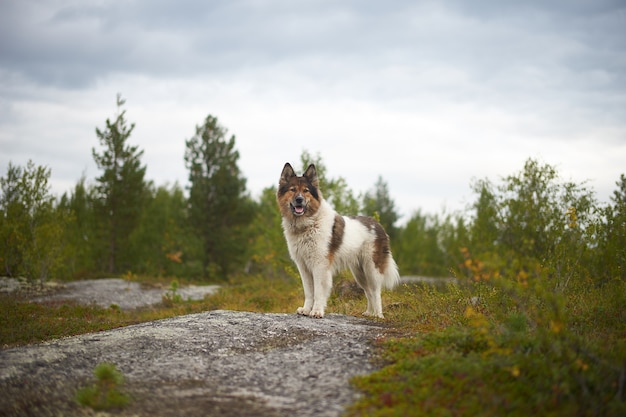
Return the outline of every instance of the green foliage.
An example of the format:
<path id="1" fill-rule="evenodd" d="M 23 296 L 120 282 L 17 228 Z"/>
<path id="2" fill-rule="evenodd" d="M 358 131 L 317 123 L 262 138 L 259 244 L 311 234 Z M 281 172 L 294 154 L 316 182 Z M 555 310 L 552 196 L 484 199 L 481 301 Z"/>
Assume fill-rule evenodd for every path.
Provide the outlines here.
<path id="1" fill-rule="evenodd" d="M 289 275 L 287 271 L 293 264 L 289 256 L 285 239 L 283 235 L 281 223 L 281 217 L 276 204 L 276 198 L 277 188 L 273 186 L 264 189 L 261 194 L 259 200 L 255 205 L 255 214 L 254 219 L 250 225 L 251 237 L 250 241 L 251 253 L 251 257 L 246 268 L 247 272 L 252 274 L 261 273 L 266 277 L 270 279 L 280 278 L 288 279 Z"/>
<path id="2" fill-rule="evenodd" d="M 626 177 L 623 173 L 617 183 L 617 187 L 611 198 L 611 203 L 604 207 L 598 209 L 600 216 L 592 228 L 593 244 L 597 250 L 587 252 L 585 259 L 590 265 L 592 275 L 600 282 L 609 282 L 614 279 L 626 280 Z"/>
<path id="3" fill-rule="evenodd" d="M 64 226 L 70 222 L 70 218 L 61 211 L 54 209 L 54 198 L 50 195 L 48 182 L 50 175 L 50 169 L 36 165 L 30 160 L 24 168 L 9 164 L 6 177 L 0 177 L 1 194 L 0 199 L 0 261 L 5 275 L 14 276 L 24 275 L 30 280 L 42 283 L 55 274 L 62 263 L 62 251 L 64 247 L 62 236 Z"/>
<path id="4" fill-rule="evenodd" d="M 506 177 L 501 185 L 495 186 L 487 180 L 475 182 L 474 189 L 480 196 L 474 207 L 476 211 L 470 233 L 470 249 L 476 258 L 483 259 L 491 266 L 499 269 L 502 275 L 515 275 L 521 271 L 531 274 L 543 274 L 545 279 L 550 279 L 553 289 L 564 290 L 572 279 L 582 279 L 589 275 L 580 261 L 586 251 L 590 250 L 590 235 L 594 221 L 593 215 L 596 204 L 593 193 L 581 185 L 568 182 L 560 182 L 556 170 L 548 165 L 542 165 L 530 158 L 520 173 Z"/>
<path id="5" fill-rule="evenodd" d="M 499 279 L 479 271 L 486 286 L 477 303 L 468 302 L 476 298 L 468 297 L 462 322 L 415 333 L 408 337 L 385 339 L 381 346 L 385 367 L 370 375 L 355 378 L 353 382 L 364 394 L 349 410 L 347 415 L 387 416 L 473 415 L 595 415 L 618 416 L 626 413 L 623 379 L 626 374 L 626 344 L 621 336 L 626 329 L 626 314 L 620 306 L 626 299 L 626 287 L 620 282 L 609 288 L 575 290 L 569 296 L 526 284 L 513 284 L 510 279 Z M 442 301 L 438 304 L 428 303 L 434 316 L 445 314 L 452 307 L 459 307 L 457 291 L 441 295 Z M 598 320 L 599 309 L 613 320 L 609 323 L 603 323 L 600 330 L 590 319 Z M 414 313 L 402 318 L 402 322 L 419 321 L 419 316 Z M 394 326 L 399 326 L 393 314 L 386 314 Z M 475 268 L 478 261 L 471 261 Z"/>
<path id="6" fill-rule="evenodd" d="M 494 244 L 498 241 L 499 235 L 497 220 L 499 209 L 496 194 L 494 187 L 488 179 L 476 181 L 473 185 L 474 192 L 478 194 L 478 200 L 473 204 L 474 216 L 470 231 L 471 240 L 469 244 L 476 253 L 486 254 L 493 250 Z"/>
<path id="7" fill-rule="evenodd" d="M 189 173 L 189 217 L 192 228 L 202 242 L 203 250 L 202 254 L 203 272 L 204 278 L 216 274 L 224 280 L 238 263 L 245 259 L 246 251 L 243 251 L 247 237 L 246 227 L 252 218 L 252 205 L 246 193 L 246 180 L 242 175 L 238 166 L 239 153 L 235 148 L 235 135 L 227 139 L 227 130 L 219 125 L 217 118 L 209 115 L 202 126 L 197 126 L 195 135 L 186 142 L 185 160 Z"/>
<path id="8" fill-rule="evenodd" d="M 79 389 L 76 395 L 76 401 L 81 405 L 93 408 L 95 410 L 105 410 L 122 408 L 129 403 L 129 397 L 121 391 L 124 380 L 123 376 L 117 369 L 114 364 L 106 363 L 101 363 L 94 368 L 94 375 L 96 379 L 95 384 Z"/>
<path id="9" fill-rule="evenodd" d="M 623 260 L 623 197 L 626 186 L 623 176 L 610 207 L 598 208 L 591 192 L 581 185 L 560 182 L 554 168 L 529 159 L 521 173 L 506 177 L 499 186 L 487 180 L 476 182 L 474 188 L 479 196 L 468 228 L 459 220 L 454 231 L 442 233 L 444 239 L 431 238 L 430 242 L 416 245 L 415 235 L 428 236 L 427 222 L 418 216 L 408 222 L 404 232 L 412 235 L 400 237 L 399 264 L 408 263 L 403 253 L 418 253 L 437 246 L 444 252 L 460 247 L 463 257 L 455 268 L 467 304 L 462 325 L 453 325 L 441 330 L 388 341 L 382 348 L 390 365 L 372 375 L 356 379 L 354 383 L 366 393 L 348 415 L 625 415 L 626 345 L 622 336 L 626 330 L 626 314 L 622 307 L 626 300 L 626 289 L 621 267 Z M 434 260 L 440 252 L 434 251 L 428 256 Z M 442 230 L 435 225 L 433 236 Z M 394 311 L 386 317 L 394 321 Z"/>
<path id="10" fill-rule="evenodd" d="M 183 300 L 182 296 L 178 293 L 179 285 L 179 281 L 175 279 L 171 281 L 170 286 L 166 292 L 162 297 L 162 301 L 166 306 L 170 306 L 177 303 L 181 303 Z"/>
<path id="11" fill-rule="evenodd" d="M 70 195 L 64 194 L 61 198 L 58 206 L 59 210 L 67 214 L 71 219 L 64 229 L 63 238 L 67 244 L 67 248 L 64 254 L 62 277 L 68 278 L 81 277 L 88 273 L 97 270 L 96 261 L 98 254 L 97 249 L 102 245 L 97 241 L 96 214 L 94 209 L 95 195 L 95 189 L 86 185 L 86 179 L 83 175 L 78 182 Z"/>
<path id="12" fill-rule="evenodd" d="M 103 131 L 96 127 L 96 134 L 103 149 L 102 153 L 98 153 L 94 147 L 92 151 L 92 155 L 99 169 L 103 171 L 101 176 L 96 179 L 94 207 L 99 227 L 99 238 L 102 245 L 100 249 L 103 253 L 102 266 L 109 272 L 117 272 L 127 269 L 132 260 L 123 258 L 125 254 L 129 252 L 129 237 L 139 224 L 140 217 L 143 210 L 146 196 L 146 184 L 144 180 L 146 166 L 141 166 L 141 158 L 144 150 L 139 151 L 137 146 L 128 146 L 127 141 L 134 129 L 134 124 L 128 126 L 125 117 L 126 110 L 121 110 L 125 102 L 118 94 L 117 99 L 118 113 L 114 121 L 106 120 L 106 127 Z"/>
<path id="13" fill-rule="evenodd" d="M 463 234 L 465 230 L 462 219 L 457 219 L 457 224 L 453 223 L 453 218 L 449 216 L 442 220 L 439 216 L 422 214 L 420 211 L 416 211 L 407 222 L 404 227 L 399 230 L 397 238 L 393 247 L 393 252 L 400 269 L 404 275 L 412 275 L 436 277 L 449 277 L 451 266 L 458 263 L 456 256 L 458 249 L 462 244 L 459 240 L 463 238 Z"/>
<path id="14" fill-rule="evenodd" d="M 130 236 L 130 240 L 134 262 L 132 266 L 133 270 L 141 274 L 160 277 L 165 276 L 200 276 L 201 272 L 199 268 L 194 269 L 192 260 L 200 257 L 199 242 L 196 236 L 191 230 L 187 215 L 187 202 L 182 189 L 177 183 L 171 187 L 161 186 L 157 188 L 149 187 L 147 202 L 138 226 Z"/>

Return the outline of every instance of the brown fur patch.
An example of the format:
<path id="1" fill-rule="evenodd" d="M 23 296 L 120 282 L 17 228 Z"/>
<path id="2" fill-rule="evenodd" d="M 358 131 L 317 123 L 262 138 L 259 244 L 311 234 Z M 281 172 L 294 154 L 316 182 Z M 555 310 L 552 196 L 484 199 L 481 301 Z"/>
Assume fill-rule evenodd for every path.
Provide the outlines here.
<path id="1" fill-rule="evenodd" d="M 376 267 L 381 273 L 384 273 L 388 261 L 389 255 L 391 252 L 389 238 L 384 229 L 376 220 L 370 217 L 358 216 L 354 218 L 359 221 L 371 231 L 374 231 L 376 235 L 374 246 L 373 260 Z"/>
<path id="2" fill-rule="evenodd" d="M 336 213 L 334 220 L 332 231 L 331 239 L 329 243 L 329 247 L 328 258 L 332 262 L 334 255 L 341 245 L 343 241 L 345 226 L 345 219 L 340 215 Z"/>

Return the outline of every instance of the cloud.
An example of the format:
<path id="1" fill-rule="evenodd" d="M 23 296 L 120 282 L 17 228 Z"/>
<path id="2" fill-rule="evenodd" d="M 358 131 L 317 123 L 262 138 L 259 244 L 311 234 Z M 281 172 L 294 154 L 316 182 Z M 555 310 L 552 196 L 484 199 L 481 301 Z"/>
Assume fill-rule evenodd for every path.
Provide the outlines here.
<path id="1" fill-rule="evenodd" d="M 138 125 L 130 140 L 142 147 L 150 178 L 158 184 L 187 181 L 183 160 L 184 143 L 208 114 L 216 116 L 237 138 L 243 171 L 253 192 L 274 183 L 284 161 L 297 159 L 303 149 L 321 153 L 332 175 L 344 176 L 355 190 L 366 191 L 382 174 L 406 215 L 420 207 L 438 211 L 443 201 L 457 208 L 469 192 L 471 178 L 503 176 L 522 168 L 524 159 L 535 156 L 563 168 L 566 176 L 592 180 L 604 197 L 612 190 L 626 157 L 626 67 L 625 6 L 619 1 L 516 2 L 410 1 L 192 1 L 51 1 L 41 2 L 0 2 L 0 168 L 10 160 L 18 163 L 28 157 L 52 167 L 56 191 L 69 188 L 84 171 L 92 179 L 96 174 L 90 151 L 97 144 L 94 129 L 114 114 L 116 92 L 127 98 L 128 119 Z"/>

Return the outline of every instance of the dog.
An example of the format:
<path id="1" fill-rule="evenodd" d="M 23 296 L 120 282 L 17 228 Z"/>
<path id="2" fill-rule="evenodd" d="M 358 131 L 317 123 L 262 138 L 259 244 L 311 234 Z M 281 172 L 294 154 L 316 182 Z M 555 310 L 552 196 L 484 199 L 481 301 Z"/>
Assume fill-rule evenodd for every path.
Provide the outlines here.
<path id="1" fill-rule="evenodd" d="M 367 299 L 367 308 L 363 315 L 383 318 L 381 295 L 381 288 L 393 288 L 399 280 L 399 272 L 391 252 L 389 238 L 383 227 L 373 218 L 361 216 L 352 217 L 339 215 L 322 196 L 315 166 L 311 163 L 302 176 L 297 176 L 290 164 L 286 163 L 281 173 L 277 194 L 277 201 L 282 218 L 282 225 L 290 256 L 296 264 L 301 277 L 304 293 L 304 306 L 297 308 L 297 313 L 316 318 L 323 318 L 331 291 L 333 274 L 349 268 L 358 284 L 364 291 Z"/>

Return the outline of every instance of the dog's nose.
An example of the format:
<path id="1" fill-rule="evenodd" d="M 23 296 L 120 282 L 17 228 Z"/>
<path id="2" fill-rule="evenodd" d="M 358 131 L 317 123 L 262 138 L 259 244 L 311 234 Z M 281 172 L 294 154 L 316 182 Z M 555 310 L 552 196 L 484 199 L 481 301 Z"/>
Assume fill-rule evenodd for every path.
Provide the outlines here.
<path id="1" fill-rule="evenodd" d="M 304 202 L 304 198 L 300 195 L 296 196 L 295 200 L 297 204 L 302 204 Z"/>

